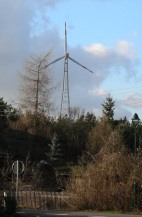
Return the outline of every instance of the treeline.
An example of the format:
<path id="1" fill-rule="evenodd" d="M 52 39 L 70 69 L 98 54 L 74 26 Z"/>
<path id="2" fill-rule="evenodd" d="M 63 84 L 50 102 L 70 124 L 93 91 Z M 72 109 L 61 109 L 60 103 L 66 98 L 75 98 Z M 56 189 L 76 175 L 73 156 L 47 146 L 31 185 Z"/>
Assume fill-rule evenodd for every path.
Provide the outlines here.
<path id="1" fill-rule="evenodd" d="M 61 159 L 65 162 L 70 162 L 74 164 L 78 163 L 78 160 L 82 157 L 89 147 L 89 152 L 96 153 L 104 143 L 107 138 L 105 139 L 108 130 L 107 126 L 110 126 L 111 128 L 109 133 L 116 131 L 122 139 L 122 143 L 129 153 L 135 153 L 135 145 L 137 149 L 142 147 L 142 138 L 141 136 L 142 128 L 140 124 L 136 127 L 130 122 L 125 117 L 115 121 L 114 116 L 115 103 L 110 95 L 106 99 L 103 105 L 102 103 L 103 116 L 97 119 L 93 113 L 87 113 L 83 112 L 78 109 L 74 109 L 70 118 L 66 116 L 55 118 L 47 116 L 41 113 L 34 113 L 30 112 L 22 113 L 20 109 L 16 109 L 4 102 L 3 98 L 0 98 L 0 127 L 1 131 L 0 133 L 1 145 L 4 149 L 5 143 L 9 146 L 11 151 L 21 159 L 29 155 L 33 161 L 45 160 L 49 158 L 49 155 L 60 155 L 55 157 Z M 106 119 L 106 130 L 104 130 L 104 139 L 102 136 L 101 123 Z M 135 143 L 135 136 L 137 137 L 136 144 Z M 95 131 L 95 138 L 94 135 L 94 129 Z M 113 143 L 113 137 L 111 142 Z"/>
<path id="2" fill-rule="evenodd" d="M 142 125 L 134 125 L 128 121 L 126 117 L 115 121 L 114 117 L 115 103 L 110 95 L 106 99 L 102 106 L 103 116 L 97 119 L 94 114 L 81 112 L 80 110 L 74 110 L 73 114 L 70 118 L 66 116 L 57 118 L 50 117 L 38 112 L 27 112 L 23 113 L 4 102 L 3 98 L 0 99 L 0 105 L 2 109 L 0 111 L 0 127 L 1 148 L 7 142 L 11 148 L 12 158 L 15 154 L 15 159 L 23 160 L 25 165 L 25 172 L 21 179 L 21 185 L 31 183 L 35 188 L 57 190 L 58 185 L 54 168 L 62 165 L 66 165 L 70 166 L 70 178 L 66 188 L 71 194 L 75 196 L 72 202 L 73 206 L 79 209 L 117 210 L 131 211 L 135 209 L 142 210 L 142 172 L 141 168 L 142 164 Z M 7 162 L 1 170 L 1 182 L 4 186 L 7 180 L 13 180 L 12 175 L 8 172 L 12 166 L 7 159 Z M 136 113 L 135 116 L 140 121 Z M 49 170 L 51 174 L 47 173 Z"/>
<path id="3" fill-rule="evenodd" d="M 95 115 L 90 113 L 84 114 L 76 113 L 73 118 L 68 118 L 67 116 L 56 119 L 52 117 L 48 117 L 42 114 L 36 114 L 28 112 L 22 114 L 18 109 L 13 115 L 13 112 L 9 112 L 9 105 L 3 101 L 2 97 L 0 101 L 5 107 L 4 113 L 2 110 L 0 110 L 1 114 L 0 118 L 1 130 L 1 148 L 6 141 L 14 152 L 20 159 L 29 155 L 33 161 L 42 160 L 47 160 L 48 156 L 47 155 L 55 145 L 52 155 L 59 155 L 59 159 L 61 153 L 63 162 L 68 162 L 77 163 L 79 158 L 81 157 L 85 149 L 88 142 L 88 135 L 91 129 L 96 125 L 97 121 Z"/>

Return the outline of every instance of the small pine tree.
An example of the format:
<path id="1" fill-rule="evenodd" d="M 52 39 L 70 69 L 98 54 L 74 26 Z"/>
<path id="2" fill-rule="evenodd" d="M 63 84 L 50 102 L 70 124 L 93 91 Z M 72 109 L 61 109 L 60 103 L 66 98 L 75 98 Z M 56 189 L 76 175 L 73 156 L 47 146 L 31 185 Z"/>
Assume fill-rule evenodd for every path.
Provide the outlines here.
<path id="1" fill-rule="evenodd" d="M 20 111 L 15 108 L 13 108 L 10 104 L 6 104 L 8 103 L 4 101 L 3 98 L 0 98 L 0 125 L 2 126 L 6 126 L 7 120 L 13 120 L 13 121 L 18 119 L 20 115 Z"/>
<path id="2" fill-rule="evenodd" d="M 46 153 L 47 157 L 49 158 L 50 162 L 53 162 L 51 163 L 59 161 L 62 155 L 61 149 L 61 145 L 62 144 L 58 143 L 57 135 L 55 133 L 51 141 L 51 144 L 49 144 L 49 150 L 50 148 L 49 153 Z"/>
<path id="3" fill-rule="evenodd" d="M 115 108 L 114 109 L 115 103 L 115 102 L 111 96 L 110 97 L 110 93 L 106 99 L 106 100 L 102 105 L 103 109 L 102 109 L 104 116 L 108 118 L 109 121 L 113 121 L 114 112 Z"/>

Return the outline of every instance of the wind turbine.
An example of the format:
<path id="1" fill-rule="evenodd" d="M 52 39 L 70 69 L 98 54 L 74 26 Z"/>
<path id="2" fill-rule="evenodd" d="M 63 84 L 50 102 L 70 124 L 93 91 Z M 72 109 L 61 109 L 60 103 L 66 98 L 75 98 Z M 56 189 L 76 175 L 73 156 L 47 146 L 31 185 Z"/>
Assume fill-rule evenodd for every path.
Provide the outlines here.
<path id="1" fill-rule="evenodd" d="M 62 93 L 61 106 L 60 115 L 61 117 L 64 113 L 65 114 L 70 118 L 70 103 L 69 88 L 69 84 L 68 67 L 68 59 L 82 67 L 88 71 L 92 73 L 94 72 L 92 71 L 83 65 L 81 64 L 71 57 L 70 57 L 68 52 L 67 51 L 67 36 L 66 25 L 66 21 L 65 23 L 65 45 L 64 45 L 65 47 L 64 56 L 61 57 L 56 59 L 55 60 L 51 62 L 47 65 L 44 67 L 47 67 L 61 60 L 62 59 L 64 59 L 64 68 L 63 85 Z"/>

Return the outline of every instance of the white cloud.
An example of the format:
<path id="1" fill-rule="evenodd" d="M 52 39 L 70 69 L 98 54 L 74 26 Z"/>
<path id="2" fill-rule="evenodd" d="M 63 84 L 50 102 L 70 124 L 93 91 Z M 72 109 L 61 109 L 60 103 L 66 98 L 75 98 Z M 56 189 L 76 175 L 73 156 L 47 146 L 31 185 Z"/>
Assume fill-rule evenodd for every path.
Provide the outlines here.
<path id="1" fill-rule="evenodd" d="M 126 96 L 125 97 L 121 102 L 124 106 L 136 108 L 141 108 L 142 106 L 142 93 L 132 93 L 134 94 L 130 94 Z"/>
<path id="2" fill-rule="evenodd" d="M 40 33 L 44 26 L 44 19 L 46 19 L 46 24 L 48 27 L 49 20 L 45 16 L 45 11 L 41 18 L 43 22 L 39 21 L 38 26 L 34 21 L 37 15 L 37 10 L 42 14 L 42 10 L 44 5 L 49 6 L 54 5 L 61 1 L 43 1 L 41 4 L 41 1 L 36 1 L 37 4 L 35 4 L 34 0 L 29 1 L 17 0 L 13 1 L 5 0 L 0 0 L 0 33 L 1 37 L 0 42 L 0 73 L 1 77 L 0 86 L 0 91 L 3 97 L 7 100 L 17 97 L 18 93 L 18 85 L 19 87 L 18 78 L 18 71 L 23 70 L 23 66 L 25 58 L 35 52 L 39 53 L 46 50 L 45 43 L 47 46 L 50 42 L 52 37 L 52 42 L 58 38 L 53 38 L 53 31 L 48 32 L 47 28 L 45 29 L 46 33 L 46 40 L 42 34 L 38 36 L 36 34 L 32 39 L 30 34 L 36 33 L 36 24 L 38 27 Z M 49 46 L 48 45 L 47 50 L 48 50 Z"/>
<path id="3" fill-rule="evenodd" d="M 122 41 L 118 41 L 116 47 L 116 51 L 118 54 L 119 55 L 130 60 L 136 59 L 135 58 L 137 54 L 136 55 L 136 50 L 133 45 L 133 44 L 127 41 L 121 40 Z"/>
<path id="4" fill-rule="evenodd" d="M 95 89 L 90 90 L 89 89 L 88 94 L 97 95 L 104 97 L 107 97 L 105 96 L 109 94 L 104 90 L 101 88 L 97 88 Z"/>
<path id="5" fill-rule="evenodd" d="M 135 76 L 136 72 L 136 65 L 138 65 L 138 61 L 137 54 L 135 47 L 128 41 L 121 40 L 121 41 L 116 42 L 116 43 L 115 47 L 111 48 L 106 46 L 102 44 L 93 44 L 85 47 L 84 50 L 93 55 L 94 59 L 94 64 L 96 65 L 96 69 L 99 70 L 99 75 L 101 71 L 101 75 L 102 82 L 104 78 L 105 79 L 108 74 L 112 72 L 112 68 L 113 69 L 113 73 L 117 73 L 122 69 L 123 69 L 128 77 L 133 76 Z"/>
<path id="6" fill-rule="evenodd" d="M 85 48 L 86 51 L 92 53 L 92 54 L 101 58 L 102 57 L 104 57 L 108 55 L 109 49 L 105 46 L 99 43 L 95 43 L 97 44 L 93 44 L 86 47 Z"/>

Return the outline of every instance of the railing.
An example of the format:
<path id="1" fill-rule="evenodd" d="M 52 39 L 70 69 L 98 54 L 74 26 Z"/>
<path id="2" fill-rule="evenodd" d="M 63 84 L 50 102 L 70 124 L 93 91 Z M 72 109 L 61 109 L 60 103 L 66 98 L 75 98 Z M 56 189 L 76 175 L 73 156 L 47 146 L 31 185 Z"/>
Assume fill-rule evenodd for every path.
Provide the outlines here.
<path id="1" fill-rule="evenodd" d="M 69 202 L 69 197 L 67 193 L 65 192 L 55 192 L 37 191 L 19 191 L 18 204 L 18 206 L 22 207 L 26 207 L 40 209 L 56 210 L 60 210 L 71 209 L 71 205 Z"/>

